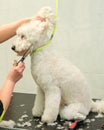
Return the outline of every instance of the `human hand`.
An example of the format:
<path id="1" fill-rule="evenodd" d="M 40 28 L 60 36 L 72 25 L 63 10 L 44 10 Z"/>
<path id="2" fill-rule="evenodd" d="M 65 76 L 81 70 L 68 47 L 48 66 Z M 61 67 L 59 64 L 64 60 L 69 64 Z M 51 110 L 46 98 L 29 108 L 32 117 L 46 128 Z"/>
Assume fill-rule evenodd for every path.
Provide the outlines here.
<path id="1" fill-rule="evenodd" d="M 15 83 L 21 79 L 23 75 L 23 72 L 25 68 L 25 66 L 24 62 L 21 62 L 17 64 L 17 61 L 14 61 L 13 67 L 11 69 L 8 75 L 7 79 Z"/>

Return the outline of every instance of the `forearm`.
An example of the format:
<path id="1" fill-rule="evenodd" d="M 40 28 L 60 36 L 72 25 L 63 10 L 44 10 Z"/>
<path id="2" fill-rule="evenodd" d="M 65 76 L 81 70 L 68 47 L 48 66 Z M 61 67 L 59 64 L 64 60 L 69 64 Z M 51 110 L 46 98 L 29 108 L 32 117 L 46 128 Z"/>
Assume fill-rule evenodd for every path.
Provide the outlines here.
<path id="1" fill-rule="evenodd" d="M 12 37 L 16 34 L 16 29 L 23 24 L 28 23 L 31 19 L 32 18 L 28 18 L 24 19 L 11 23 L 0 27 L 0 43 L 1 43 L 7 40 Z"/>
<path id="2" fill-rule="evenodd" d="M 6 80 L 3 86 L 0 91 L 0 100 L 2 101 L 5 112 L 6 111 L 10 103 L 11 99 L 11 97 L 15 84 L 13 81 L 7 80 Z"/>

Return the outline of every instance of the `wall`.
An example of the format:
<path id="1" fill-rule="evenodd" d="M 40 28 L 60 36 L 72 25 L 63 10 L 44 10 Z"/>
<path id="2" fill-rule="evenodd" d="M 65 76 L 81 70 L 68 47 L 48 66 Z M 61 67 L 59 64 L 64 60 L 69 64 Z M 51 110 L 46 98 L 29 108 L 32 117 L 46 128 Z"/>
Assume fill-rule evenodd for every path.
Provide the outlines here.
<path id="1" fill-rule="evenodd" d="M 55 48 L 62 54 L 70 60 L 81 69 L 81 70 L 85 75 L 87 79 L 91 89 L 92 95 L 92 97 L 97 98 L 103 98 L 104 96 L 103 87 L 104 89 L 104 62 L 103 58 L 104 54 L 104 6 L 104 0 L 59 0 L 59 18 L 57 24 L 57 31 L 54 38 L 53 43 Z M 16 0 L 6 1 L 8 0 L 0 0 L 0 25 L 6 24 L 17 20 L 26 17 L 34 16 L 37 11 L 42 7 L 47 5 L 51 6 L 54 10 L 55 12 L 55 0 L 37 0 L 39 1 L 31 0 L 22 0 L 19 2 Z M 11 50 L 11 45 L 15 37 L 1 44 L 0 49 L 0 61 L 1 59 L 0 66 L 0 86 L 2 86 L 5 80 L 7 74 L 13 63 L 13 60 L 18 58 L 15 53 Z M 36 93 L 36 85 L 33 80 L 30 71 L 30 57 L 28 57 L 25 62 L 26 64 L 26 68 L 24 73 L 24 77 L 17 83 L 14 91 L 16 92 L 35 93 Z"/>

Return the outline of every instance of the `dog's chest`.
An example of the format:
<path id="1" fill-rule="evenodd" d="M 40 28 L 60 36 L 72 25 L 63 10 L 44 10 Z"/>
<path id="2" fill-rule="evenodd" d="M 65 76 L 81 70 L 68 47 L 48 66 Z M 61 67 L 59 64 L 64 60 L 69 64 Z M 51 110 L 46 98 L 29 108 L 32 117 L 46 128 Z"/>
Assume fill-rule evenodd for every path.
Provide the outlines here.
<path id="1" fill-rule="evenodd" d="M 43 57 L 38 57 L 31 60 L 31 68 L 32 74 L 33 72 L 35 76 L 39 76 L 40 78 L 40 75 L 44 75 L 51 74 L 53 70 L 54 68 L 55 70 L 54 65 L 54 61 L 48 58 L 41 56 Z"/>
<path id="2" fill-rule="evenodd" d="M 47 53 L 47 56 L 45 52 L 45 54 L 43 53 L 44 54 L 32 57 L 31 62 L 31 70 L 34 80 L 38 83 L 44 84 L 48 82 L 48 83 L 54 81 L 55 83 L 57 78 L 56 77 L 57 73 L 56 75 L 57 71 L 56 72 L 57 68 L 57 61 L 56 57 L 52 56 L 51 54 L 51 57 L 49 53 L 49 56 Z"/>

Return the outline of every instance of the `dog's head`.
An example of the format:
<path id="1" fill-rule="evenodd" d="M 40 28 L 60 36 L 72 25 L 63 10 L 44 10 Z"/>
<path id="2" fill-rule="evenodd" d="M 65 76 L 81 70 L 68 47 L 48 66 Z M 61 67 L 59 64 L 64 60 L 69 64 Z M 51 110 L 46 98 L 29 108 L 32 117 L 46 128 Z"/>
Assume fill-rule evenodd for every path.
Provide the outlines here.
<path id="1" fill-rule="evenodd" d="M 25 24 L 18 28 L 16 32 L 17 36 L 17 38 L 14 42 L 12 46 L 12 49 L 19 55 L 23 55 L 26 50 L 31 46 L 31 52 L 34 48 L 35 49 L 39 47 L 48 41 L 50 37 L 50 33 L 54 25 L 55 21 L 55 17 L 50 7 L 45 7 L 41 9 L 37 14 L 35 20 L 33 20 L 27 24 Z"/>

